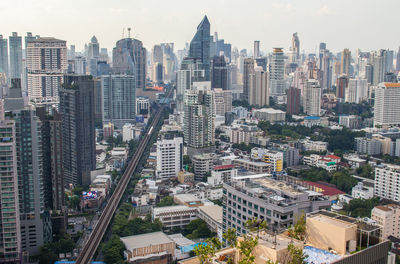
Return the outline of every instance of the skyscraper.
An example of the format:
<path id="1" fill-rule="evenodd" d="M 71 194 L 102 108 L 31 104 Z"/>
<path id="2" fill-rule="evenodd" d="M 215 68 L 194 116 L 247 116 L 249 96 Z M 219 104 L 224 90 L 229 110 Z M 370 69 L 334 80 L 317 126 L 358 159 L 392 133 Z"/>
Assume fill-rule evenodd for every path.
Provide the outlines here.
<path id="1" fill-rule="evenodd" d="M 270 94 L 273 95 L 281 95 L 285 94 L 284 72 L 284 56 L 283 49 L 281 48 L 274 48 L 273 51 L 270 66 Z"/>
<path id="2" fill-rule="evenodd" d="M 1 72 L 5 73 L 8 78 L 9 71 L 8 58 L 8 44 L 7 39 L 3 38 L 3 35 L 0 35 L 0 72 Z"/>
<path id="3" fill-rule="evenodd" d="M 44 179 L 45 199 L 44 198 L 45 207 L 54 210 L 63 210 L 65 205 L 64 182 L 63 176 L 62 141 L 62 123 L 61 116 L 56 109 L 52 109 L 51 114 L 48 113 L 45 107 L 36 107 L 36 113 L 42 123 L 42 142 L 43 164 Z"/>
<path id="4" fill-rule="evenodd" d="M 215 117 L 214 96 L 212 91 L 210 82 L 198 82 L 200 83 L 195 83 L 193 89 L 185 91 L 184 112 L 184 141 L 187 145 L 189 147 L 197 149 L 207 147 L 213 145 L 215 140 Z"/>
<path id="5" fill-rule="evenodd" d="M 245 60 L 244 58 L 243 69 L 243 99 L 247 101 L 249 100 L 250 86 L 250 75 L 254 74 L 254 70 L 255 64 L 254 59 L 250 58 L 246 58 Z"/>
<path id="6" fill-rule="evenodd" d="M 157 179 L 170 178 L 174 178 L 178 176 L 179 171 L 181 171 L 183 167 L 183 137 L 179 136 L 174 137 L 167 134 L 161 137 L 157 142 L 157 168 L 156 175 Z"/>
<path id="7" fill-rule="evenodd" d="M 350 50 L 348 49 L 344 49 L 341 54 L 341 55 L 340 74 L 344 74 L 348 76 L 349 76 L 350 72 L 351 54 Z"/>
<path id="8" fill-rule="evenodd" d="M 254 68 L 254 72 L 253 73 L 249 75 L 249 97 L 248 101 L 250 105 L 254 105 L 262 107 L 266 105 L 269 105 L 269 72 L 264 71 L 261 66 L 258 66 Z"/>
<path id="9" fill-rule="evenodd" d="M 341 99 L 345 99 L 345 96 L 348 85 L 349 79 L 349 77 L 345 75 L 342 75 L 338 77 L 336 83 L 336 97 Z"/>
<path id="10" fill-rule="evenodd" d="M 9 55 L 10 63 L 10 74 L 9 78 L 21 78 L 22 72 L 22 37 L 20 36 L 15 32 L 13 32 L 11 37 L 10 35 L 9 40 L 9 47 L 10 51 Z"/>
<path id="11" fill-rule="evenodd" d="M 118 127 L 122 127 L 126 123 L 132 123 L 135 121 L 136 99 L 136 93 L 135 80 L 134 76 L 130 75 L 108 75 L 101 77 L 102 92 L 103 104 L 103 122 L 111 122 Z"/>
<path id="12" fill-rule="evenodd" d="M 154 45 L 152 51 L 152 59 L 151 61 L 153 64 L 158 63 L 162 63 L 163 61 L 163 52 L 161 46 L 162 45 Z"/>
<path id="13" fill-rule="evenodd" d="M 2 169 L 0 172 L 0 178 L 2 186 L 0 189 L 0 211 L 2 224 L 0 226 L 0 250 L 1 248 L 0 259 L 0 263 L 19 263 L 21 251 L 20 213 L 19 206 L 18 177 L 17 164 L 15 124 L 15 120 L 4 120 L 4 111 L 2 111 L 0 118 L 0 156 L 3 161 Z"/>
<path id="14" fill-rule="evenodd" d="M 356 79 L 349 79 L 348 86 L 345 93 L 345 100 L 346 102 L 355 103 L 361 103 L 361 101 L 366 100 L 368 97 L 368 87 L 367 80 L 365 79 L 358 78 Z"/>
<path id="15" fill-rule="evenodd" d="M 400 45 L 397 53 L 396 66 L 396 71 L 400 71 Z"/>
<path id="16" fill-rule="evenodd" d="M 372 82 L 373 86 L 374 84 L 375 86 L 384 81 L 385 70 L 386 62 L 386 50 L 381 49 L 381 50 L 373 52 L 370 54 L 371 62 L 373 69 L 372 74 L 373 72 Z"/>
<path id="17" fill-rule="evenodd" d="M 19 201 L 21 224 L 21 231 L 22 251 L 27 252 L 31 255 L 35 255 L 39 253 L 40 247 L 51 241 L 52 237 L 51 225 L 49 215 L 45 212 L 44 193 L 43 155 L 42 150 L 42 124 L 40 120 L 37 116 L 33 107 L 28 107 L 24 109 L 13 111 L 14 118 L 16 126 L 16 138 L 19 190 Z"/>
<path id="18" fill-rule="evenodd" d="M 254 51 L 253 58 L 255 59 L 260 57 L 260 41 L 256 40 L 255 42 L 254 40 Z"/>
<path id="19" fill-rule="evenodd" d="M 318 81 L 314 79 L 309 79 L 306 84 L 306 86 L 304 91 L 303 102 L 304 112 L 309 115 L 312 116 L 320 116 L 321 102 L 321 96 L 322 92 Z"/>
<path id="20" fill-rule="evenodd" d="M 297 31 L 296 33 L 293 33 L 292 38 L 292 51 L 294 51 L 296 56 L 296 60 L 299 60 L 300 56 L 300 42 Z"/>
<path id="21" fill-rule="evenodd" d="M 227 90 L 228 88 L 228 78 L 227 65 L 225 60 L 225 56 L 221 55 L 223 56 L 214 56 L 212 60 L 211 73 L 211 84 L 212 88 L 222 88 L 223 90 Z"/>
<path id="22" fill-rule="evenodd" d="M 205 73 L 204 66 L 200 59 L 190 58 L 185 58 L 181 64 L 181 69 L 177 73 L 177 92 L 176 96 L 177 106 L 177 111 L 183 112 L 184 108 L 184 97 L 185 91 L 191 89 L 193 82 L 200 82 L 205 80 Z"/>
<path id="23" fill-rule="evenodd" d="M 59 108 L 62 119 L 62 137 L 64 180 L 66 186 L 86 185 L 90 183 L 90 171 L 94 170 L 96 166 L 95 149 L 94 101 L 94 82 L 90 76 L 80 75 L 65 75 L 62 88 L 60 90 L 60 101 Z"/>
<path id="24" fill-rule="evenodd" d="M 189 58 L 196 58 L 200 59 L 204 66 L 205 74 L 205 80 L 208 81 L 210 80 L 210 23 L 206 15 L 203 19 L 199 24 L 195 35 L 190 43 L 189 50 Z"/>
<path id="25" fill-rule="evenodd" d="M 300 89 L 298 89 L 294 87 L 290 87 L 288 90 L 287 95 L 287 106 L 286 113 L 292 115 L 299 114 L 300 112 L 300 101 L 301 93 Z"/>
<path id="26" fill-rule="evenodd" d="M 116 46 L 113 50 L 113 72 L 116 74 L 121 74 L 134 75 L 136 82 L 136 88 L 144 89 L 146 84 L 146 67 L 147 63 L 146 58 L 146 50 L 143 46 L 142 42 L 136 39 L 130 38 L 125 38 L 117 41 Z"/>
<path id="27" fill-rule="evenodd" d="M 61 87 L 62 79 L 68 68 L 67 59 L 67 52 L 66 41 L 47 37 L 43 37 L 29 41 L 26 51 L 28 93 L 30 100 L 38 104 L 54 104 L 59 102 L 58 92 Z"/>
<path id="28" fill-rule="evenodd" d="M 88 57 L 89 59 L 94 58 L 99 58 L 100 54 L 100 48 L 98 40 L 96 37 L 97 36 L 93 36 L 88 46 Z"/>
<path id="29" fill-rule="evenodd" d="M 323 42 L 319 44 L 319 66 L 318 68 L 322 70 L 323 68 L 323 58 L 325 53 L 326 47 L 326 43 L 323 43 Z"/>
<path id="30" fill-rule="evenodd" d="M 400 97 L 400 83 L 380 83 L 375 90 L 374 111 L 374 126 L 381 126 L 385 127 L 395 125 L 395 126 L 400 124 L 400 103 L 399 105 Z"/>
<path id="31" fill-rule="evenodd" d="M 25 37 L 25 49 L 26 51 L 29 42 L 36 39 L 40 38 L 40 36 L 36 35 L 37 36 L 32 36 L 34 35 L 30 32 L 27 32 L 27 35 Z"/>

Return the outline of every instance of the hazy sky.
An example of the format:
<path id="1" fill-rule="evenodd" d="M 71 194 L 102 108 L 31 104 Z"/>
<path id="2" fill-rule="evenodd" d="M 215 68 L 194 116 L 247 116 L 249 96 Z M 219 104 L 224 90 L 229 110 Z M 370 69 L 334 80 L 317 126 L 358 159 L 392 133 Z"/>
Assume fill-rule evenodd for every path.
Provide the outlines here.
<path id="1" fill-rule="evenodd" d="M 399 22 L 400 0 L 243 0 L 94 0 L 0 0 L 0 35 L 9 36 L 13 30 L 24 36 L 29 31 L 36 35 L 49 36 L 67 40 L 67 45 L 75 44 L 79 51 L 94 34 L 98 38 L 101 47 L 107 47 L 110 51 L 117 40 L 122 37 L 123 28 L 132 27 L 132 36 L 142 41 L 147 49 L 160 42 L 174 42 L 178 50 L 191 40 L 198 24 L 206 13 L 210 21 L 212 33 L 217 31 L 220 37 L 240 49 L 245 48 L 252 50 L 253 40 L 260 40 L 261 51 L 271 51 L 272 47 L 282 47 L 286 49 L 290 46 L 292 32 L 298 32 L 302 50 L 313 53 L 320 42 L 326 42 L 328 50 L 337 51 L 347 48 L 354 50 L 358 47 L 365 51 L 383 48 L 397 49 L 400 44 L 400 34 Z"/>

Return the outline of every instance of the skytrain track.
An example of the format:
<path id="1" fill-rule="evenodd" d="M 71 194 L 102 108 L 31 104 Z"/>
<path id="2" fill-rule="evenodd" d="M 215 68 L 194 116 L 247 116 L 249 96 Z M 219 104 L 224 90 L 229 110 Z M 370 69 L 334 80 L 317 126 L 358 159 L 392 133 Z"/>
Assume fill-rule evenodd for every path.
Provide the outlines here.
<path id="1" fill-rule="evenodd" d="M 130 180 L 134 172 L 137 167 L 141 157 L 160 119 L 162 114 L 165 109 L 165 105 L 161 105 L 158 111 L 156 112 L 148 130 L 140 142 L 137 150 L 130 161 L 127 168 L 118 183 L 117 186 L 108 202 L 92 232 L 87 242 L 82 249 L 76 261 L 77 264 L 86 264 L 90 263 L 101 241 L 114 214 Z M 173 90 L 171 87 L 166 97 L 170 97 Z"/>

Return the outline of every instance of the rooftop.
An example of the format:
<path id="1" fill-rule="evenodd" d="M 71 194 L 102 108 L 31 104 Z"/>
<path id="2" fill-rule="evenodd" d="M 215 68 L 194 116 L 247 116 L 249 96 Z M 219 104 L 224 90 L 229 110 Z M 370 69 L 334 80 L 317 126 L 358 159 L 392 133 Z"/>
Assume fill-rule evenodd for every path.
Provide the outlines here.
<path id="1" fill-rule="evenodd" d="M 254 179 L 253 181 L 258 183 L 263 186 L 267 188 L 275 190 L 279 190 L 283 192 L 294 194 L 302 194 L 303 192 L 294 188 L 292 185 L 290 185 L 283 181 L 274 180 L 266 178 L 262 178 L 258 179 Z"/>
<path id="2" fill-rule="evenodd" d="M 124 244 L 126 249 L 130 251 L 134 250 L 134 249 L 146 247 L 150 245 L 156 245 L 174 242 L 174 241 L 162 232 L 154 232 L 152 233 L 143 234 L 125 237 L 121 237 L 120 239 Z"/>
<path id="3" fill-rule="evenodd" d="M 308 181 L 304 181 L 304 183 L 309 184 L 307 185 L 313 186 L 322 190 L 323 195 L 331 196 L 335 195 L 344 194 L 344 192 L 336 188 L 320 183 Z"/>
<path id="4" fill-rule="evenodd" d="M 219 223 L 222 223 L 222 218 L 223 220 L 222 213 L 222 207 L 218 205 L 207 205 L 203 206 L 200 206 L 199 209 L 201 211 L 208 215 L 211 218 L 215 221 Z"/>

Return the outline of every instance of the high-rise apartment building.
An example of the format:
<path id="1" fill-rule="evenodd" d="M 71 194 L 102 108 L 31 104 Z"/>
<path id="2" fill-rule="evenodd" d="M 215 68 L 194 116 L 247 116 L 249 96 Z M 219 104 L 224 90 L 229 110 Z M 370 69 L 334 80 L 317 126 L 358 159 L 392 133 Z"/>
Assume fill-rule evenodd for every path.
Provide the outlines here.
<path id="1" fill-rule="evenodd" d="M 8 43 L 6 38 L 3 38 L 3 35 L 0 35 L 0 72 L 5 73 L 8 78 L 9 71 L 8 56 Z"/>
<path id="2" fill-rule="evenodd" d="M 184 141 L 188 146 L 196 149 L 211 146 L 214 144 L 215 138 L 215 118 L 214 95 L 210 87 L 211 86 L 210 82 L 201 82 L 193 84 L 193 90 L 187 90 L 185 94 L 184 109 Z M 200 86 L 204 85 L 204 87 Z"/>
<path id="3" fill-rule="evenodd" d="M 88 57 L 89 59 L 94 58 L 98 58 L 100 55 L 100 49 L 98 39 L 97 40 L 96 36 L 93 36 L 88 46 Z"/>
<path id="4" fill-rule="evenodd" d="M 210 80 L 210 24 L 206 15 L 198 26 L 197 30 L 195 35 L 190 43 L 189 50 L 189 56 L 187 57 L 193 58 L 200 59 L 204 66 L 205 74 L 205 80 L 208 81 Z"/>
<path id="5" fill-rule="evenodd" d="M 370 57 L 372 68 L 372 84 L 375 85 L 375 86 L 384 81 L 384 77 L 386 70 L 385 71 L 386 62 L 386 50 L 381 49 L 381 50 L 370 53 Z"/>
<path id="6" fill-rule="evenodd" d="M 396 71 L 400 71 L 400 46 L 397 53 L 396 64 Z"/>
<path id="7" fill-rule="evenodd" d="M 183 137 L 176 137 L 170 136 L 167 134 L 161 137 L 157 142 L 157 171 L 156 171 L 158 179 L 167 178 L 173 178 L 178 176 L 179 171 L 181 171 L 183 167 L 183 159 L 182 161 L 183 153 Z"/>
<path id="8" fill-rule="evenodd" d="M 146 50 L 143 46 L 142 42 L 136 39 L 130 38 L 125 38 L 117 41 L 116 46 L 113 50 L 113 72 L 116 74 L 121 74 L 134 75 L 136 82 L 136 88 L 144 89 L 146 84 L 146 67 L 147 63 L 146 56 Z"/>
<path id="9" fill-rule="evenodd" d="M 90 76 L 78 75 L 65 75 L 62 88 L 60 90 L 60 100 L 59 109 L 62 120 L 62 138 L 64 181 L 65 186 L 88 185 L 90 182 L 90 171 L 94 170 L 96 166 L 95 150 L 94 99 L 94 82 Z"/>
<path id="10" fill-rule="evenodd" d="M 243 64 L 243 94 L 244 100 L 248 101 L 249 99 L 250 80 L 250 77 L 253 73 L 254 75 L 255 60 L 251 58 L 245 58 Z"/>
<path id="11" fill-rule="evenodd" d="M 322 92 L 318 81 L 314 79 L 311 79 L 307 81 L 303 97 L 303 104 L 304 112 L 309 115 L 314 116 L 318 116 L 320 115 L 321 103 L 321 96 Z"/>
<path id="12" fill-rule="evenodd" d="M 348 76 L 349 76 L 350 72 L 351 54 L 350 50 L 348 49 L 344 49 L 341 54 L 341 55 L 340 74 L 344 74 Z"/>
<path id="13" fill-rule="evenodd" d="M 300 103 L 301 93 L 300 89 L 294 88 L 295 87 L 291 87 L 288 89 L 287 96 L 287 106 L 286 113 L 290 114 L 291 115 L 295 115 L 300 113 Z"/>
<path id="14" fill-rule="evenodd" d="M 136 113 L 136 91 L 135 80 L 134 76 L 130 75 L 105 75 L 101 77 L 101 79 L 103 104 L 103 122 L 111 122 L 118 127 L 122 127 L 126 123 L 133 123 L 135 119 Z"/>
<path id="15" fill-rule="evenodd" d="M 260 57 L 260 42 L 259 40 L 255 40 L 254 43 L 254 51 L 253 58 L 255 59 Z"/>
<path id="16" fill-rule="evenodd" d="M 153 64 L 158 63 L 162 63 L 163 61 L 163 53 L 161 45 L 154 45 L 152 51 L 152 59 L 151 61 Z"/>
<path id="17" fill-rule="evenodd" d="M 396 202 L 400 202 L 400 166 L 389 164 L 381 164 L 375 168 L 374 196 L 381 198 L 388 199 Z"/>
<path id="18" fill-rule="evenodd" d="M 345 99 L 346 91 L 348 87 L 349 79 L 349 77 L 345 75 L 342 75 L 338 77 L 336 83 L 336 97 L 341 99 Z"/>
<path id="19" fill-rule="evenodd" d="M 0 234 L 0 263 L 20 263 L 21 249 L 20 213 L 19 206 L 19 193 L 18 182 L 17 159 L 15 124 L 15 120 L 4 120 L 4 111 L 0 117 L 0 156 L 3 162 L 2 166 L 3 168 L 0 172 L 1 187 L 0 190 L 0 213 L 1 217 Z"/>
<path id="20" fill-rule="evenodd" d="M 389 236 L 393 236 L 397 238 L 400 237 L 400 206 L 395 204 L 387 204 L 389 205 L 378 206 L 374 207 L 371 212 L 371 219 L 375 221 L 377 225 L 381 227 L 380 238 L 385 241 Z"/>
<path id="21" fill-rule="evenodd" d="M 228 70 L 227 65 L 225 60 L 225 56 L 221 55 L 223 56 L 214 56 L 212 60 L 211 71 L 211 84 L 212 88 L 222 88 L 223 90 L 227 90 L 228 88 Z"/>
<path id="22" fill-rule="evenodd" d="M 254 72 L 253 73 L 249 75 L 249 96 L 248 101 L 250 105 L 256 105 L 262 107 L 266 105 L 269 105 L 269 72 L 262 69 L 263 68 L 258 66 L 254 68 Z"/>
<path id="23" fill-rule="evenodd" d="M 180 70 L 177 71 L 177 79 L 176 84 L 177 90 L 176 95 L 177 107 L 177 111 L 182 112 L 184 107 L 183 108 L 184 102 L 184 97 L 185 91 L 191 89 L 194 82 L 198 82 L 205 81 L 205 71 L 204 66 L 200 59 L 186 58 L 182 61 Z"/>
<path id="24" fill-rule="evenodd" d="M 37 38 L 29 41 L 26 50 L 27 80 L 29 99 L 38 104 L 57 104 L 59 100 L 58 92 L 61 87 L 63 75 L 67 72 L 68 67 L 67 60 L 67 52 L 66 41 L 53 38 Z"/>
<path id="25" fill-rule="evenodd" d="M 33 107 L 29 107 L 22 110 L 17 110 L 13 111 L 16 129 L 17 166 L 19 186 L 19 202 L 21 225 L 21 239 L 22 251 L 26 252 L 30 255 L 37 255 L 41 246 L 51 241 L 52 237 L 51 225 L 49 216 L 45 213 L 44 190 L 43 156 L 42 149 L 42 124 L 40 120 L 37 116 Z"/>
<path id="26" fill-rule="evenodd" d="M 228 90 L 224 90 L 220 88 L 213 89 L 214 97 L 215 115 L 223 116 L 227 113 L 231 112 L 232 110 L 232 91 Z"/>
<path id="27" fill-rule="evenodd" d="M 36 107 L 36 113 L 42 123 L 41 129 L 42 135 L 43 170 L 44 176 L 44 187 L 45 193 L 44 200 L 46 208 L 59 211 L 64 210 L 65 203 L 64 184 L 63 161 L 62 154 L 63 156 L 62 143 L 62 125 L 61 116 L 56 109 L 52 109 L 51 114 L 48 114 L 45 107 Z"/>
<path id="28" fill-rule="evenodd" d="M 273 95 L 281 95 L 285 94 L 284 70 L 284 56 L 283 49 L 281 48 L 274 48 L 273 51 L 270 66 L 270 94 Z"/>
<path id="29" fill-rule="evenodd" d="M 348 88 L 346 89 L 345 96 L 345 101 L 351 103 L 361 103 L 361 101 L 366 100 L 368 97 L 368 84 L 366 79 L 363 79 L 360 78 L 356 79 L 349 79 Z"/>
<path id="30" fill-rule="evenodd" d="M 299 60 L 300 56 L 300 42 L 297 31 L 296 33 L 293 33 L 292 38 L 292 47 L 291 45 L 292 51 L 294 51 L 296 60 Z"/>
<path id="31" fill-rule="evenodd" d="M 400 100 L 400 83 L 380 83 L 375 90 L 374 111 L 374 126 L 385 126 L 400 125 L 400 104 L 398 103 Z"/>
<path id="32" fill-rule="evenodd" d="M 21 78 L 22 74 L 22 37 L 20 36 L 15 32 L 13 32 L 11 37 L 10 35 L 9 40 L 9 50 L 10 50 L 9 54 L 10 66 L 9 70 L 10 74 L 9 78 Z"/>

